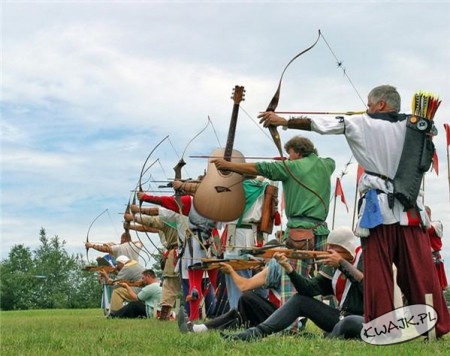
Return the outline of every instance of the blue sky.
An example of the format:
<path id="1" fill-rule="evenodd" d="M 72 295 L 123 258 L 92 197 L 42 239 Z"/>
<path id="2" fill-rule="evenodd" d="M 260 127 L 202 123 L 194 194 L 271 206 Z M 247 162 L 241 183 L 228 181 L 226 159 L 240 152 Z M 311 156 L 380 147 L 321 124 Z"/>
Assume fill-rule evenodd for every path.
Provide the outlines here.
<path id="1" fill-rule="evenodd" d="M 320 28 L 363 100 L 371 88 L 380 84 L 393 84 L 403 96 L 402 110 L 409 113 L 412 95 L 418 90 L 431 91 L 441 96 L 442 103 L 434 120 L 440 133 L 435 140 L 440 163 L 440 174 L 428 173 L 425 179 L 425 202 L 432 207 L 434 218 L 444 221 L 444 254 L 450 267 L 449 217 L 450 211 L 446 148 L 443 123 L 450 122 L 449 98 L 450 28 L 448 18 L 449 2 L 371 1 L 287 1 L 283 2 L 229 1 L 216 2 L 126 1 L 6 1 L 2 1 L 1 204 L 1 257 L 5 259 L 10 248 L 17 242 L 36 249 L 41 226 L 52 236 L 57 235 L 66 242 L 69 252 L 84 253 L 83 243 L 91 221 L 106 208 L 109 213 L 100 217 L 91 228 L 91 241 L 118 241 L 121 231 L 122 213 L 148 154 L 163 137 L 170 136 L 154 153 L 151 160 L 160 159 L 149 172 L 154 181 L 173 177 L 172 169 L 191 138 L 205 126 L 209 115 L 213 124 L 189 145 L 184 157 L 187 162 L 183 177 L 197 177 L 206 167 L 206 161 L 188 156 L 209 154 L 220 144 L 225 145 L 232 106 L 231 93 L 235 85 L 243 85 L 247 91 L 239 115 L 234 147 L 249 156 L 277 156 L 276 147 L 256 123 L 257 113 L 266 108 L 276 88 L 282 69 L 295 54 L 313 43 Z M 279 110 L 334 111 L 362 110 L 363 104 L 322 39 L 316 47 L 293 63 L 285 74 Z M 337 168 L 333 179 L 341 175 L 352 156 L 343 138 L 302 133 L 314 141 L 321 155 L 335 158 Z M 355 186 L 356 164 L 353 158 L 342 181 L 350 212 L 339 201 L 336 206 L 335 225 L 351 225 Z M 299 132 L 282 131 L 283 142 Z"/>

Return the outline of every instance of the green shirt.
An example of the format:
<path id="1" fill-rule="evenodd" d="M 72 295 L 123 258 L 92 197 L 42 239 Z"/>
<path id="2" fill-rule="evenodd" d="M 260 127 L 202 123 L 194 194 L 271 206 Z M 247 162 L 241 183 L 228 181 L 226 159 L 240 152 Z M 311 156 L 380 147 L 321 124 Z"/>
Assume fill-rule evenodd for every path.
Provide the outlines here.
<path id="1" fill-rule="evenodd" d="M 160 304 L 162 291 L 162 287 L 160 286 L 160 282 L 157 282 L 144 286 L 141 291 L 137 294 L 138 300 L 145 302 L 146 308 L 146 312 L 148 318 L 153 317 L 153 313 L 154 309 L 160 310 Z"/>
<path id="2" fill-rule="evenodd" d="M 319 157 L 315 154 L 310 154 L 309 156 L 295 160 L 285 162 L 295 177 L 301 182 L 316 193 L 315 194 L 297 183 L 292 177 L 286 169 L 282 161 L 264 162 L 260 162 L 256 163 L 256 168 L 259 174 L 272 180 L 282 182 L 285 200 L 285 212 L 288 220 L 287 225 L 288 228 L 299 227 L 310 228 L 318 223 L 307 219 L 310 218 L 324 222 L 327 217 L 329 207 L 331 187 L 331 183 L 330 178 L 335 169 L 335 161 L 330 158 L 323 158 Z"/>

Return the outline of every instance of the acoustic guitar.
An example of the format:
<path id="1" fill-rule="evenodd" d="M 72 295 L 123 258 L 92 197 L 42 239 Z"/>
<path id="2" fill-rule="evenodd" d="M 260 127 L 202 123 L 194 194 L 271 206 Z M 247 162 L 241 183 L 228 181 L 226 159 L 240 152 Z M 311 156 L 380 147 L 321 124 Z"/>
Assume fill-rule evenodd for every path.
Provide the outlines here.
<path id="1" fill-rule="evenodd" d="M 194 195 L 193 202 L 195 208 L 199 214 L 211 220 L 225 222 L 236 220 L 243 212 L 245 205 L 245 194 L 242 183 L 243 179 L 242 175 L 229 171 L 219 171 L 211 161 L 215 158 L 222 157 L 226 160 L 232 162 L 246 162 L 242 153 L 233 149 L 234 140 L 239 109 L 240 102 L 244 99 L 244 87 L 236 85 L 233 91 L 232 98 L 234 103 L 230 123 L 226 145 L 225 149 L 220 148 L 213 151 L 210 157 L 205 177 L 202 180 Z"/>

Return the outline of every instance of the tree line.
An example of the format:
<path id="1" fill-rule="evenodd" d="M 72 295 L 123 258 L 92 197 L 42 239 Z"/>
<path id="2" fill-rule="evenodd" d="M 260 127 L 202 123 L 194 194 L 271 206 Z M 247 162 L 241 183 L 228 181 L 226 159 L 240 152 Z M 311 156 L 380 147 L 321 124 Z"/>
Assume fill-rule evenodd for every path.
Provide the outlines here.
<path id="1" fill-rule="evenodd" d="M 8 257 L 0 262 L 0 274 L 1 278 L 0 289 L 0 310 L 48 309 L 61 308 L 65 309 L 86 308 L 95 308 L 100 307 L 102 288 L 98 282 L 95 273 L 86 272 L 81 269 L 84 265 L 81 254 L 69 255 L 65 248 L 66 242 L 62 240 L 56 235 L 51 238 L 47 237 L 45 229 L 41 228 L 39 235 L 40 245 L 35 251 L 21 244 L 14 245 L 9 252 Z"/>

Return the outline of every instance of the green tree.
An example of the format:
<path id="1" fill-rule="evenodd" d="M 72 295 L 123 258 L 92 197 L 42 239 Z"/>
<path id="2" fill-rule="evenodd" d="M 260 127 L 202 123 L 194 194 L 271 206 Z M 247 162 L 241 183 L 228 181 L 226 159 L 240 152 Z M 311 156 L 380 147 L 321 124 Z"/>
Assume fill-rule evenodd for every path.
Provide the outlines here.
<path id="1" fill-rule="evenodd" d="M 65 249 L 65 241 L 61 241 L 58 236 L 47 238 L 45 228 L 41 228 L 39 236 L 42 245 L 33 252 L 22 244 L 13 246 L 6 260 L 1 261 L 0 266 L 1 283 L 0 288 L 0 306 L 2 310 L 50 308 L 86 308 L 99 307 L 101 298 L 101 288 L 94 274 L 82 271 L 83 262 L 80 255 L 69 255 Z"/>
<path id="2" fill-rule="evenodd" d="M 69 277 L 72 271 L 77 269 L 76 260 L 70 257 L 64 248 L 65 241 L 60 241 L 57 235 L 49 239 L 46 235 L 45 230 L 41 227 L 39 239 L 42 245 L 35 251 L 35 263 L 37 272 L 44 277 L 45 283 L 40 284 L 38 294 L 39 297 L 38 304 L 40 308 L 63 308 L 70 305 L 70 298 L 71 282 Z"/>
<path id="3" fill-rule="evenodd" d="M 74 270 L 70 271 L 68 278 L 70 282 L 69 291 L 69 301 L 68 308 L 95 308 L 100 306 L 102 288 L 94 274 L 90 272 L 81 271 L 81 267 L 84 263 L 80 255 L 75 257 L 78 268 Z"/>
<path id="4" fill-rule="evenodd" d="M 9 253 L 9 258 L 6 260 L 1 262 L 0 267 L 1 282 L 0 287 L 0 305 L 2 310 L 23 309 L 33 308 L 34 304 L 32 297 L 32 292 L 37 283 L 37 279 L 35 273 L 34 263 L 30 249 L 21 244 L 12 247 Z"/>
<path id="5" fill-rule="evenodd" d="M 446 301 L 446 303 L 449 309 L 450 307 L 450 288 L 447 287 L 444 292 L 444 297 Z"/>

